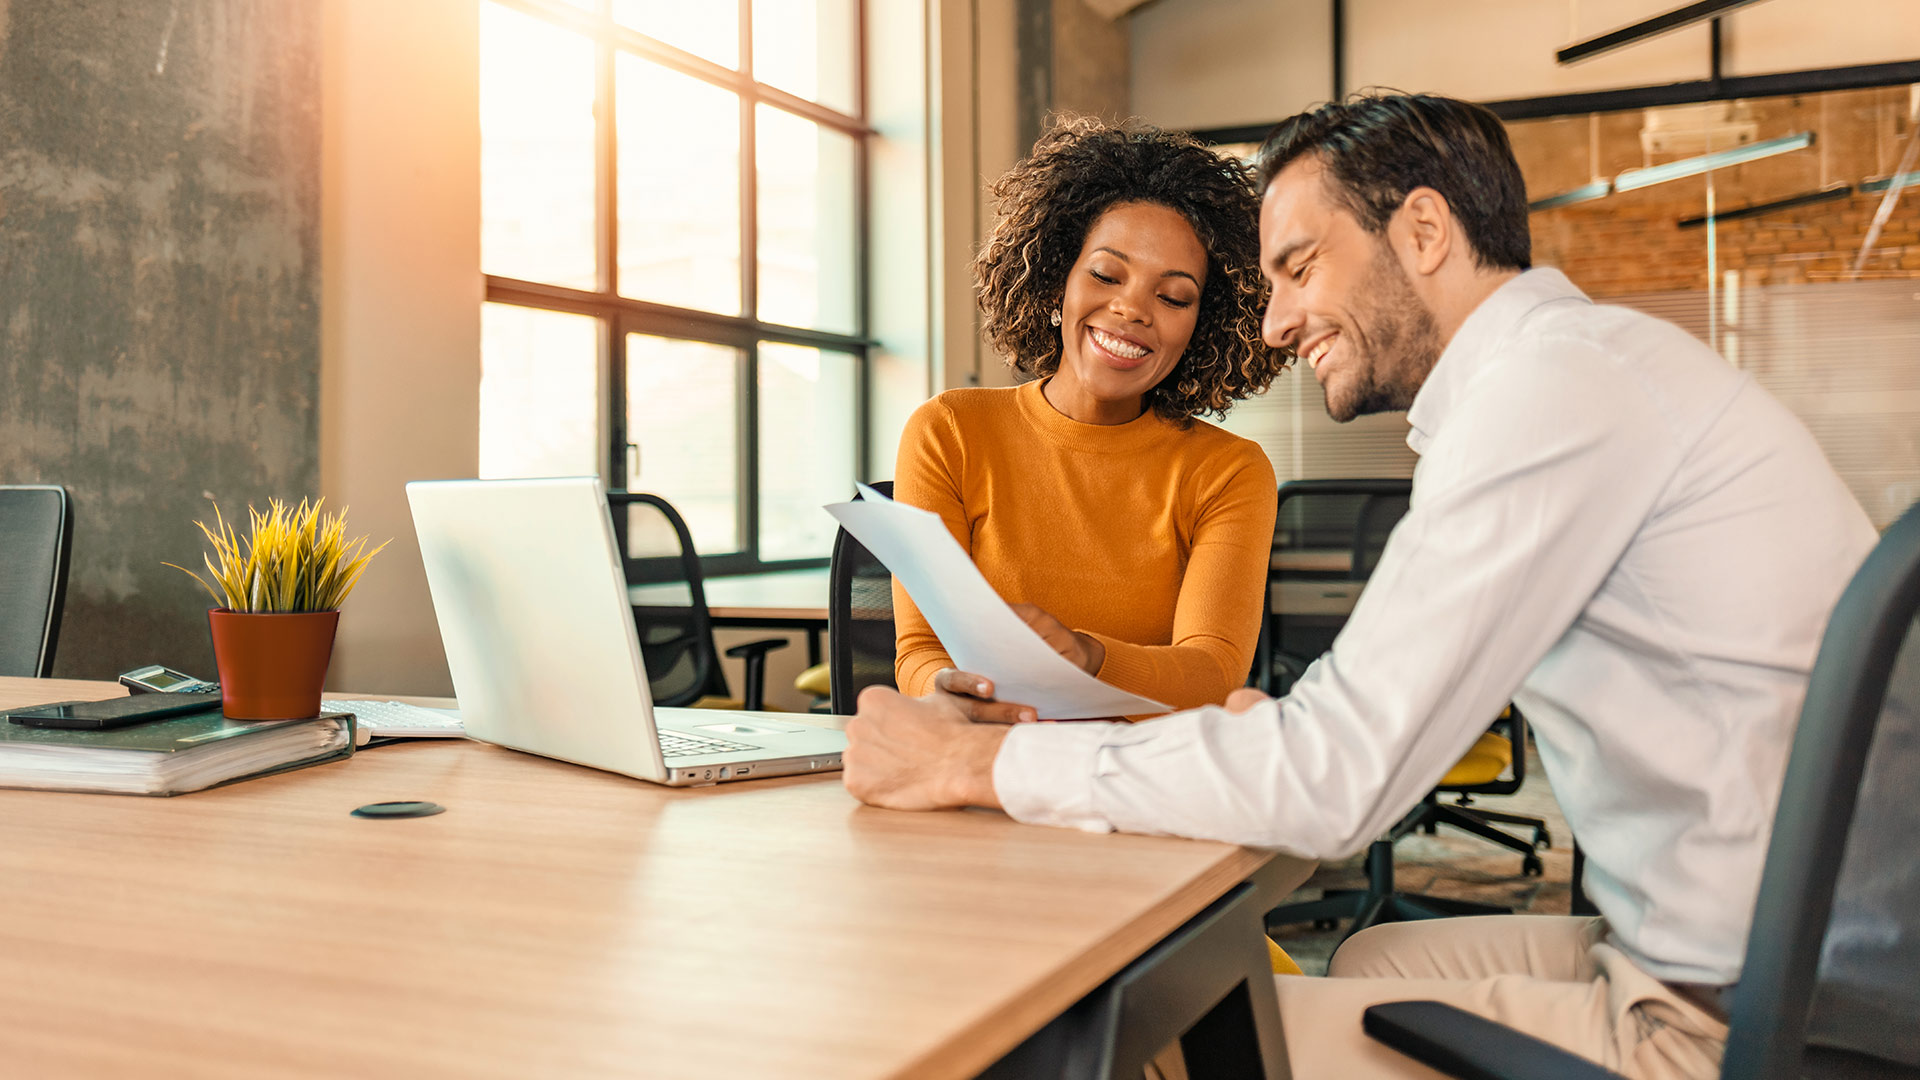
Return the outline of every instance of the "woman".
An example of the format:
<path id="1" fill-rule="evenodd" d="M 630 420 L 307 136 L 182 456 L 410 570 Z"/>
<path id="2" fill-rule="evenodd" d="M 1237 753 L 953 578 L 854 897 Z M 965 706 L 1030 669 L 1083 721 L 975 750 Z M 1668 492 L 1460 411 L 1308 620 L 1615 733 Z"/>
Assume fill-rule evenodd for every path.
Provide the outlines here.
<path id="1" fill-rule="evenodd" d="M 917 409 L 902 435 L 894 498 L 938 513 L 996 590 L 1062 655 L 1111 685 L 1181 708 L 1220 703 L 1247 678 L 1258 634 L 1275 514 L 1275 476 L 1259 445 L 1194 418 L 1224 413 L 1233 401 L 1264 391 L 1286 362 L 1259 339 L 1266 287 L 1258 271 L 1257 200 L 1247 170 L 1186 138 L 1136 124 L 1114 127 L 1088 118 L 1058 123 L 994 188 L 1000 219 L 974 266 L 988 340 L 1028 382 L 1018 387 L 950 390 Z M 897 683 L 909 695 L 938 689 L 990 697 L 988 681 L 957 670 L 912 601 L 896 585 Z M 1010 708 L 1007 719 L 1032 719 L 1031 710 Z"/>

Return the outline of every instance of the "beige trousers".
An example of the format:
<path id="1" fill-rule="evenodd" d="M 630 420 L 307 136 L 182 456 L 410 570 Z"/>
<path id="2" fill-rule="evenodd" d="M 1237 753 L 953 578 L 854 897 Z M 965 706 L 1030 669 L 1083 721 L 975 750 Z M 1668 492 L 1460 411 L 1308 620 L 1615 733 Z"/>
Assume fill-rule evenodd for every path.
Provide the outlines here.
<path id="1" fill-rule="evenodd" d="M 1439 1000 L 1526 1032 L 1637 1080 L 1707 1080 L 1717 1076 L 1727 1030 L 1725 1023 L 1637 967 L 1604 941 L 1603 919 L 1517 915 L 1454 918 L 1380 925 L 1353 936 L 1334 954 L 1328 977 L 1275 976 L 1288 1054 L 1296 1080 L 1357 1080 L 1361 1078 L 1435 1078 L 1441 1075 L 1363 1034 L 1361 1013 L 1372 1004 L 1401 1000 Z"/>

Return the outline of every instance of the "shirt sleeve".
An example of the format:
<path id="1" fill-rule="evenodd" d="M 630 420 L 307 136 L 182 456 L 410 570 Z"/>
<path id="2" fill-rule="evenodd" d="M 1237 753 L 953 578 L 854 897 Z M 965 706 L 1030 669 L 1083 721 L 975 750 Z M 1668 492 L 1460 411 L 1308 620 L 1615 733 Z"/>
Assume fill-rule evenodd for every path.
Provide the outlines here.
<path id="1" fill-rule="evenodd" d="M 1287 697 L 1234 715 L 1217 706 L 1136 725 L 1035 724 L 1010 731 L 993 768 L 996 792 L 1012 817 L 1033 823 L 1203 838 L 1273 848 L 1311 859 L 1346 857 L 1383 833 L 1434 785 L 1487 727 L 1547 650 L 1565 634 L 1627 547 L 1675 468 L 1681 446 L 1668 421 L 1630 376 L 1588 346 L 1561 342 L 1551 363 L 1490 364 L 1434 436 L 1417 472 L 1412 508 L 1395 529 L 1359 602 L 1328 655 L 1310 667 Z"/>
<path id="2" fill-rule="evenodd" d="M 1105 647 L 1105 658 L 1097 677 L 1115 687 L 1160 700 L 1178 709 L 1223 703 L 1230 692 L 1245 683 L 1257 642 L 1277 508 L 1276 483 L 1271 465 L 1256 443 L 1239 442 L 1237 457 L 1197 502 L 1192 545 L 1175 606 L 1171 642 L 1163 646 L 1142 645 L 1091 632 Z"/>
<path id="3" fill-rule="evenodd" d="M 967 521 L 959 478 L 963 452 L 949 407 L 936 398 L 923 404 L 911 415 L 903 431 L 897 458 L 893 497 L 898 502 L 937 513 L 971 559 L 971 531 Z M 916 697 L 932 692 L 935 673 L 954 664 L 922 613 L 896 578 L 893 587 L 893 609 L 896 632 L 895 678 L 901 693 Z"/>

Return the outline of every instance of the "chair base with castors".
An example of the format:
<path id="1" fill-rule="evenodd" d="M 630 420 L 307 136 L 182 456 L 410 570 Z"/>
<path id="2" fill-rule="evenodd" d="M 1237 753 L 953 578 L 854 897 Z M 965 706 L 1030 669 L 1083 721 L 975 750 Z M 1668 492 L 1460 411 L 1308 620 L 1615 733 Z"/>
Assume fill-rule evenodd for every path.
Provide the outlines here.
<path id="1" fill-rule="evenodd" d="M 1393 844 L 1418 830 L 1436 834 L 1440 825 L 1449 825 L 1522 854 L 1521 875 L 1539 877 L 1545 870 L 1538 852 L 1551 844 L 1551 835 L 1545 820 L 1529 816 L 1485 810 L 1471 804 L 1473 794 L 1509 794 L 1523 783 L 1526 734 L 1524 718 L 1509 708 L 1494 726 L 1507 729 L 1508 737 L 1487 732 L 1425 799 L 1369 847 L 1366 857 L 1368 888 L 1356 890 L 1328 890 L 1320 900 L 1285 905 L 1267 914 L 1268 928 L 1307 922 L 1332 930 L 1342 920 L 1351 920 L 1346 937 L 1377 923 L 1463 915 L 1509 914 L 1510 908 L 1425 895 L 1399 893 L 1394 889 Z M 1531 829 L 1531 837 L 1519 837 L 1494 826 L 1494 822 Z M 1442 795 L 1454 795 L 1453 803 L 1441 802 Z M 1512 778 L 1500 779 L 1510 769 Z"/>
<path id="2" fill-rule="evenodd" d="M 1544 864 L 1537 852 L 1551 847 L 1551 834 L 1544 820 L 1536 817 L 1482 809 L 1473 805 L 1470 796 L 1461 793 L 1453 803 L 1440 803 L 1435 794 L 1431 794 L 1417 812 L 1423 818 L 1418 827 L 1429 835 L 1437 835 L 1439 825 L 1448 825 L 1518 852 L 1522 857 L 1521 874 L 1528 877 L 1538 877 L 1544 875 Z M 1531 839 L 1516 836 L 1493 826 L 1494 822 L 1532 829 Z"/>
<path id="3" fill-rule="evenodd" d="M 1424 824 L 1429 806 L 1423 803 L 1368 848 L 1366 859 L 1368 886 L 1364 889 L 1327 889 L 1321 899 L 1285 905 L 1268 912 L 1265 922 L 1270 933 L 1289 925 L 1307 923 L 1330 930 L 1343 920 L 1351 923 L 1343 938 L 1380 923 L 1468 915 L 1511 914 L 1511 908 L 1426 895 L 1397 893 L 1394 886 L 1393 844 Z"/>

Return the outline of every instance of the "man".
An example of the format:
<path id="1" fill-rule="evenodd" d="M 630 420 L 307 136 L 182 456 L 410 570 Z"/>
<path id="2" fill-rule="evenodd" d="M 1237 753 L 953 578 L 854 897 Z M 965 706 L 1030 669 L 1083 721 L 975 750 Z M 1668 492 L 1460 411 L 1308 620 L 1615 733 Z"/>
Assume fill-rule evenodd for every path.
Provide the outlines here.
<path id="1" fill-rule="evenodd" d="M 1336 645 L 1278 702 L 1242 690 L 1229 704 L 1141 724 L 980 724 L 997 706 L 944 695 L 918 701 L 869 690 L 848 730 L 845 785 L 865 802 L 900 808 L 989 805 L 1027 822 L 1219 839 L 1329 860 L 1359 850 L 1416 804 L 1511 698 L 1527 714 L 1567 820 L 1587 851 L 1587 888 L 1604 918 L 1455 919 L 1377 927 L 1349 940 L 1326 979 L 1279 978 L 1280 1004 L 1297 1077 L 1432 1074 L 1362 1036 L 1359 1013 L 1378 1000 L 1437 998 L 1504 1022 L 1635 1077 L 1717 1076 L 1727 989 L 1737 981 L 1774 809 L 1805 684 L 1829 611 L 1877 535 L 1800 423 L 1748 379 L 1680 329 L 1625 309 L 1593 305 L 1556 270 L 1531 270 L 1525 189 L 1502 126 L 1485 110 L 1447 98 L 1386 96 L 1329 105 L 1281 123 L 1261 151 L 1261 262 L 1273 288 L 1264 335 L 1310 363 L 1335 419 L 1406 408 L 1419 455 L 1411 504 Z"/>

